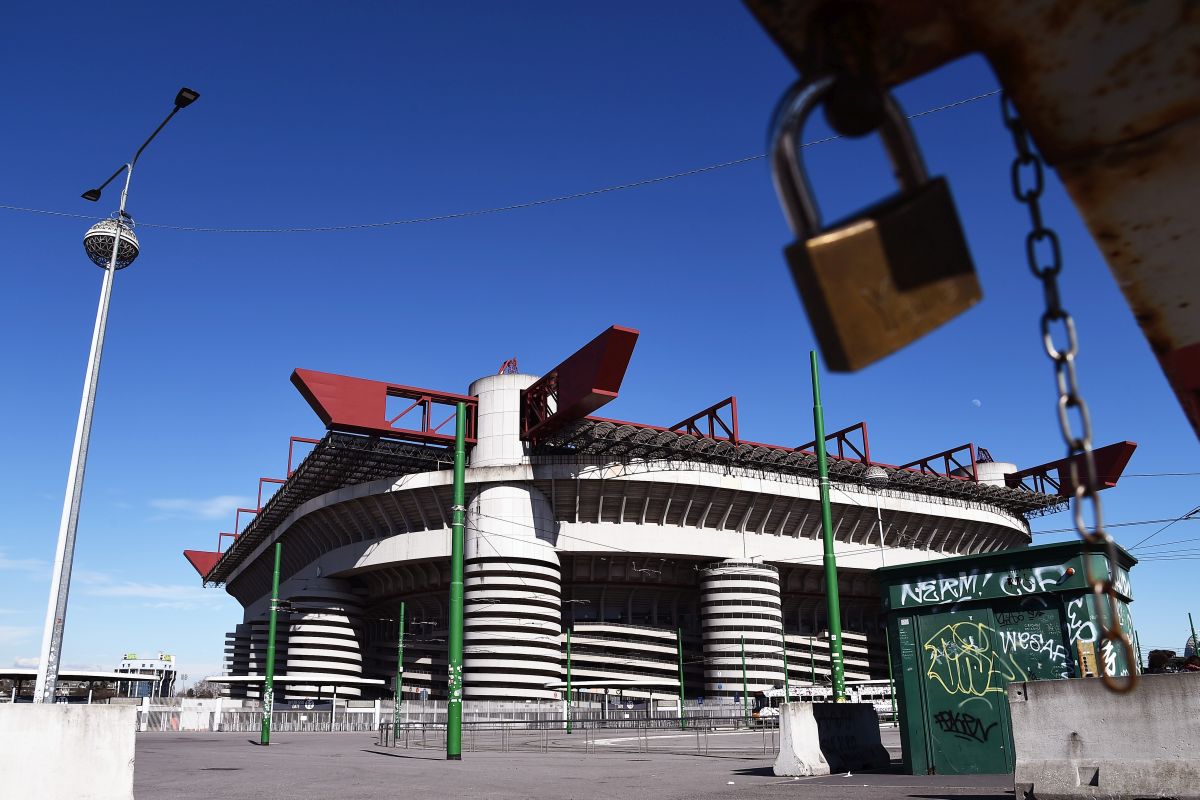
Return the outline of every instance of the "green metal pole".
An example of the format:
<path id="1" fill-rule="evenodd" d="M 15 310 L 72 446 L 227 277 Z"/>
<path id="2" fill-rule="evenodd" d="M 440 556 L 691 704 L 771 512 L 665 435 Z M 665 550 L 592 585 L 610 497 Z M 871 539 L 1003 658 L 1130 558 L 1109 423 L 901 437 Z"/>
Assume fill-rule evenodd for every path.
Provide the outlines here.
<path id="1" fill-rule="evenodd" d="M 681 730 L 686 729 L 686 721 L 684 715 L 685 692 L 684 677 L 684 669 L 682 639 L 682 628 L 677 628 L 678 679 L 679 683 L 679 702 L 680 724 Z"/>
<path id="2" fill-rule="evenodd" d="M 896 702 L 896 687 L 893 672 L 893 665 L 890 647 L 890 632 L 885 627 L 885 645 L 887 652 L 887 658 L 889 674 L 891 708 L 893 719 L 893 727 L 898 727 L 898 718 Z"/>
<path id="3" fill-rule="evenodd" d="M 571 643 L 571 629 L 569 626 L 566 633 L 566 672 L 567 676 L 566 685 L 566 730 L 567 734 L 572 734 L 572 666 Z"/>
<path id="4" fill-rule="evenodd" d="M 833 529 L 823 415 L 821 400 L 817 356 L 816 351 L 810 351 L 810 361 L 812 382 L 814 427 L 820 486 L 820 495 L 822 518 L 822 534 L 824 549 L 823 560 L 825 576 L 832 684 L 835 702 L 846 702 L 840 607 L 838 589 L 836 560 L 834 552 Z"/>
<path id="5" fill-rule="evenodd" d="M 784 703 L 790 702 L 790 680 L 787 648 L 786 633 L 781 631 L 781 636 L 783 649 L 784 683 L 785 692 Z"/>
<path id="6" fill-rule="evenodd" d="M 266 668 L 264 677 L 263 710 L 260 735 L 260 744 L 268 747 L 270 743 L 270 730 L 274 699 L 274 675 L 280 571 L 281 555 L 281 542 L 276 542 L 274 552 L 274 561 L 270 610 Z"/>
<path id="7" fill-rule="evenodd" d="M 399 608 L 398 641 L 397 660 L 393 721 L 393 737 L 401 722 L 402 685 L 403 677 L 403 665 L 405 622 L 405 602 L 401 600 Z"/>
<path id="8" fill-rule="evenodd" d="M 464 619 L 464 554 L 466 405 L 458 402 L 456 410 L 456 429 L 452 517 L 451 572 L 449 610 L 447 734 L 447 760 L 461 760 L 463 639 Z"/>
<path id="9" fill-rule="evenodd" d="M 743 686 L 743 698 L 744 712 L 747 725 L 749 726 L 750 718 L 746 661 L 745 642 L 744 635 L 740 636 L 741 644 L 741 653 Z"/>

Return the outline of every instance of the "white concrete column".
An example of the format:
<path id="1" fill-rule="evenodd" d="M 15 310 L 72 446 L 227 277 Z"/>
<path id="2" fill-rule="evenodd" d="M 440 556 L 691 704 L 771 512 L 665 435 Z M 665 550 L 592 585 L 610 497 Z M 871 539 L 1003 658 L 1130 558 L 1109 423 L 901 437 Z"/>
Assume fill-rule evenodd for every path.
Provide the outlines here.
<path id="1" fill-rule="evenodd" d="M 700 576 L 700 604 L 703 650 L 705 658 L 705 695 L 730 697 L 743 694 L 742 636 L 745 640 L 746 682 L 749 693 L 781 687 L 784 682 L 782 647 L 782 617 L 778 569 L 772 566 L 748 561 L 726 560 L 702 570 Z"/>
<path id="2" fill-rule="evenodd" d="M 526 484 L 487 484 L 468 503 L 465 556 L 464 694 L 465 699 L 556 699 L 559 693 L 545 684 L 562 679 L 561 581 L 559 560 L 553 545 L 555 526 L 549 503 L 541 492 Z"/>
<path id="3" fill-rule="evenodd" d="M 279 627 L 286 630 L 287 642 L 286 662 L 277 658 L 277 670 L 280 663 L 286 663 L 286 674 L 315 673 L 351 678 L 363 678 L 361 599 L 348 580 L 325 578 L 303 578 L 290 580 L 280 595 L 293 604 L 294 611 L 289 612 Z M 284 687 L 287 699 L 316 696 L 320 686 L 291 684 Z M 337 693 L 344 697 L 358 698 L 363 691 L 357 686 L 342 686 Z"/>
<path id="4" fill-rule="evenodd" d="M 561 679 L 561 570 L 554 546 L 557 528 L 549 502 L 541 492 L 525 484 L 483 484 L 469 500 L 465 547 L 464 698 L 475 700 L 554 700 L 560 695 L 545 685 Z M 478 397 L 477 442 L 470 455 L 470 468 L 521 464 L 528 451 L 520 436 L 520 392 L 538 380 L 534 375 L 489 375 L 474 382 L 468 392 Z"/>
<path id="5" fill-rule="evenodd" d="M 476 444 L 470 453 L 469 467 L 478 467 L 520 464 L 528 456 L 526 444 L 520 439 L 520 391 L 527 388 L 538 380 L 537 376 L 518 374 L 489 375 L 472 383 L 468 393 L 478 398 L 476 430 Z"/>

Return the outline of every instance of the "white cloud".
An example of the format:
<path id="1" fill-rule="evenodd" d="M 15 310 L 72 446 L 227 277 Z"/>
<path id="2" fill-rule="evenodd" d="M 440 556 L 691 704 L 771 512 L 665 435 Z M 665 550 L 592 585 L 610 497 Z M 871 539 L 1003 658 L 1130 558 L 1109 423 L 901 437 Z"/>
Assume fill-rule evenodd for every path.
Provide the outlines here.
<path id="1" fill-rule="evenodd" d="M 237 507 L 249 507 L 254 499 L 245 496 L 221 495 L 206 499 L 172 498 L 151 499 L 149 505 L 163 514 L 160 518 L 177 517 L 208 519 L 216 519 L 233 515 Z"/>
<path id="2" fill-rule="evenodd" d="M 22 669 L 37 668 L 40 663 L 40 657 L 16 657 L 13 662 L 13 667 Z"/>
<path id="3" fill-rule="evenodd" d="M 163 608 L 179 610 L 191 610 L 205 608 L 219 609 L 224 607 L 224 593 L 217 590 L 208 589 L 195 585 L 161 584 L 126 581 L 115 581 L 101 573 L 94 573 L 89 576 L 88 588 L 84 590 L 85 594 L 98 597 L 125 598 L 145 601 L 142 605 L 152 608 Z"/>
<path id="4" fill-rule="evenodd" d="M 7 557 L 4 551 L 0 551 L 0 571 L 36 572 L 40 572 L 46 569 L 46 562 L 39 559 L 12 559 Z"/>
<path id="5" fill-rule="evenodd" d="M 32 638 L 37 629 L 31 626 L 12 626 L 0 625 L 0 644 L 10 644 L 25 641 Z"/>

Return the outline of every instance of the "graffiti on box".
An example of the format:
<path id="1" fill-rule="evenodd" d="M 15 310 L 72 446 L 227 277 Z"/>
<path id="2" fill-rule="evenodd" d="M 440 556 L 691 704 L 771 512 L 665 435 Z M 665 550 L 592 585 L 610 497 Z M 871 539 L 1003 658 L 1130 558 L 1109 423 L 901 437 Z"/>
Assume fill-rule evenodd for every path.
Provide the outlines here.
<path id="1" fill-rule="evenodd" d="M 960 739 L 982 743 L 986 743 L 993 728 L 997 727 L 998 721 L 987 724 L 981 719 L 969 713 L 946 710 L 941 710 L 934 715 L 933 720 L 943 733 L 949 733 Z"/>
<path id="2" fill-rule="evenodd" d="M 1018 597 L 1047 591 L 1059 587 L 1071 573 L 1066 565 L 1047 565 L 1025 570 L 1015 570 L 995 573 L 973 570 L 951 577 L 941 576 L 931 579 L 901 584 L 899 602 L 901 607 L 944 603 L 978 599 L 986 597 Z"/>
<path id="3" fill-rule="evenodd" d="M 1028 679 L 1024 672 L 1002 649 L 993 646 L 994 631 L 985 624 L 971 621 L 947 624 L 922 645 L 928 656 L 927 680 L 938 683 L 947 694 L 982 697 L 990 693 L 1005 693 L 1008 683 Z"/>

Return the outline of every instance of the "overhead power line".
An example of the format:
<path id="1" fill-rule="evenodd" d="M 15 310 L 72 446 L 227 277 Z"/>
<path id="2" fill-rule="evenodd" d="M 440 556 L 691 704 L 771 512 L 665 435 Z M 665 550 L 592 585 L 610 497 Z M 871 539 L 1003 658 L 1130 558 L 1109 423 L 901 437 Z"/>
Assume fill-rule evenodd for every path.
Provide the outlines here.
<path id="1" fill-rule="evenodd" d="M 766 159 L 768 154 L 755 154 L 670 174 L 535 200 L 488 208 L 386 221 L 324 226 L 264 227 L 209 227 L 140 222 L 139 227 L 197 233 L 264 234 L 303 233 L 322 233 L 385 228 L 455 220 L 521 210 L 587 198 L 615 192 L 635 189 L 730 168 Z M 915 119 L 955 108 L 998 95 L 998 89 L 908 115 L 908 119 Z M 94 220 L 92 215 L 0 204 L 0 209 L 11 211 L 71 218 Z M 799 147 L 806 148 L 834 141 L 843 137 L 834 135 L 804 143 Z"/>
<path id="2" fill-rule="evenodd" d="M 1200 511 L 1200 506 L 1198 506 L 1172 520 L 1128 549 L 1132 550 L 1137 548 L 1180 521 L 1191 518 L 1195 518 Z"/>

